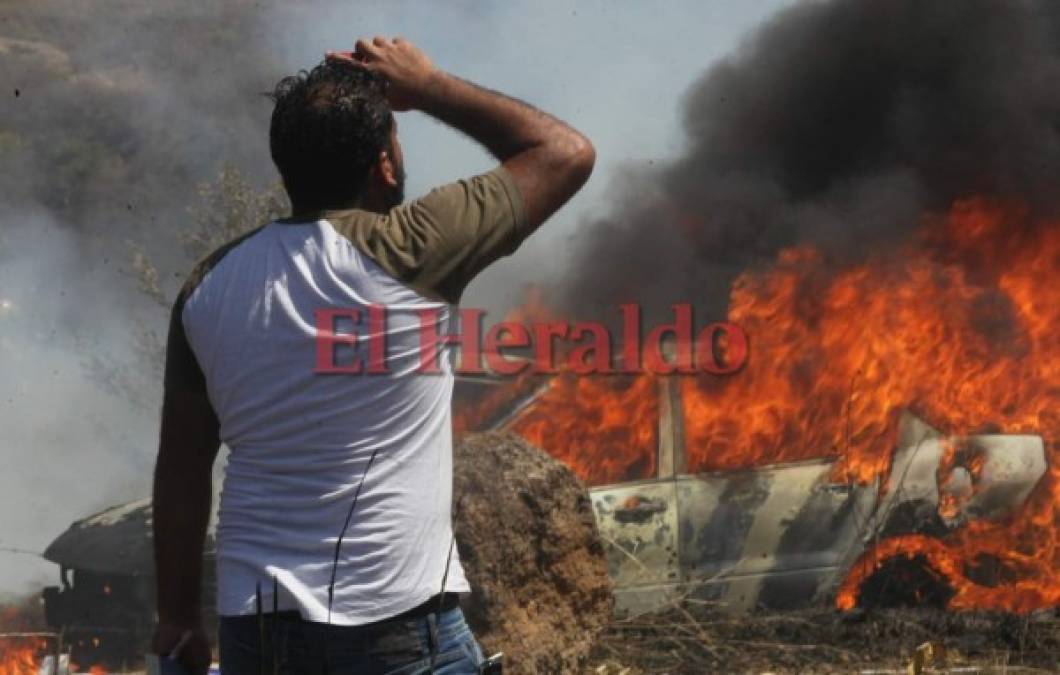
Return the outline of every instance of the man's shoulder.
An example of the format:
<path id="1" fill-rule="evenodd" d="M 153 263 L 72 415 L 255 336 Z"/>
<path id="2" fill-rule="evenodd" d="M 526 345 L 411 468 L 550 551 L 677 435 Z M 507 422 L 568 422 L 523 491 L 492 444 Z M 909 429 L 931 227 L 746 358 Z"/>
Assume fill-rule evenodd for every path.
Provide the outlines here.
<path id="1" fill-rule="evenodd" d="M 266 223 L 245 232 L 220 245 L 196 263 L 186 279 L 176 300 L 176 305 L 180 308 L 201 284 L 206 277 L 229 253 L 255 235 L 259 233 L 271 223 Z"/>
<path id="2" fill-rule="evenodd" d="M 464 288 L 482 269 L 498 258 L 512 253 L 527 233 L 522 197 L 505 167 L 497 167 L 491 171 L 436 187 L 427 194 L 378 214 L 354 209 L 327 213 L 326 218 L 340 234 L 392 276 L 425 296 L 457 304 Z"/>

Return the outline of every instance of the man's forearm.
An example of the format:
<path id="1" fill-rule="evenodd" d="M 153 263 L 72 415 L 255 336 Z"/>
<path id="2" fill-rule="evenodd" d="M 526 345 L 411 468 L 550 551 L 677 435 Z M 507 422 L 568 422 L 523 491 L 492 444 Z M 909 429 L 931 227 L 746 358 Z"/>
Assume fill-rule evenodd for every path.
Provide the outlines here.
<path id="1" fill-rule="evenodd" d="M 157 604 L 160 623 L 190 627 L 198 624 L 201 616 L 201 587 L 203 547 L 211 509 L 212 493 L 212 467 L 220 444 L 216 417 L 205 394 L 167 391 L 164 399 L 159 449 L 154 478 L 153 505 L 153 525 L 157 588 Z"/>
<path id="2" fill-rule="evenodd" d="M 209 470 L 204 471 L 166 460 L 163 452 L 156 468 L 154 484 L 153 515 L 154 544 L 157 580 L 157 603 L 160 623 L 188 626 L 196 625 L 201 619 L 201 587 L 203 551 L 212 498 L 212 482 Z"/>
<path id="3" fill-rule="evenodd" d="M 558 152 L 573 149 L 561 146 L 574 144 L 583 140 L 580 134 L 568 125 L 552 116 L 528 104 L 495 91 L 484 88 L 439 70 L 435 72 L 427 86 L 421 91 L 418 106 L 422 111 L 466 134 L 483 145 L 501 162 L 537 146 L 556 143 Z"/>
<path id="4" fill-rule="evenodd" d="M 486 147 L 506 168 L 522 198 L 526 227 L 532 230 L 541 224 L 577 192 L 590 175 L 595 161 L 595 152 L 591 143 L 586 137 L 564 122 L 525 103 L 470 83 L 435 68 L 426 55 L 406 40 L 378 36 L 370 40 L 358 40 L 353 53 L 331 53 L 329 57 L 352 62 L 384 76 L 389 84 L 388 98 L 395 111 L 418 109 L 463 132 Z"/>

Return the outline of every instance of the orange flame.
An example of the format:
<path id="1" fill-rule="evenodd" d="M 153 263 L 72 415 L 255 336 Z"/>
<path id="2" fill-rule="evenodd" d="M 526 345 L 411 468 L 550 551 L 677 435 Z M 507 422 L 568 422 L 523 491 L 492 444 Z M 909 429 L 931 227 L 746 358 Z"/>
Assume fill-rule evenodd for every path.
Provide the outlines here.
<path id="1" fill-rule="evenodd" d="M 1042 280 L 1056 278 L 1060 268 L 1060 232 L 1043 228 L 1013 245 L 1025 215 L 1018 209 L 972 200 L 958 203 L 947 218 L 932 220 L 925 234 L 910 245 L 876 255 L 861 265 L 834 269 L 819 251 L 806 247 L 786 250 L 770 270 L 745 273 L 733 286 L 729 318 L 743 327 L 753 344 L 746 370 L 727 380 L 704 378 L 684 382 L 690 469 L 725 469 L 832 455 L 841 457 L 838 477 L 866 482 L 888 470 L 899 411 L 910 407 L 949 433 L 967 433 L 989 429 L 1054 436 L 1048 418 L 1056 415 L 1057 391 L 1052 383 L 1060 367 L 1060 342 L 1051 329 L 1060 313 L 1047 299 Z"/>
<path id="2" fill-rule="evenodd" d="M 950 434 L 989 431 L 1038 434 L 1046 440 L 1049 471 L 1021 511 L 1002 523 L 974 522 L 942 540 L 913 535 L 886 540 L 859 560 L 838 597 L 839 607 L 853 607 L 859 587 L 875 567 L 891 556 L 922 554 L 956 591 L 949 607 L 1025 611 L 1060 603 L 1060 556 L 1056 528 L 1060 510 L 1060 460 L 1055 443 L 1060 437 L 1060 295 L 1051 285 L 1060 279 L 1060 226 L 1031 227 L 1023 208 L 974 199 L 957 203 L 945 217 L 929 218 L 921 234 L 906 246 L 878 253 L 860 265 L 832 271 L 821 253 L 805 247 L 784 252 L 774 268 L 745 274 L 733 288 L 730 317 L 750 334 L 753 352 L 745 372 L 731 379 L 690 381 L 685 385 L 689 463 L 694 470 L 729 468 L 826 455 L 839 455 L 836 478 L 866 482 L 887 471 L 894 447 L 898 411 L 909 407 Z M 996 560 L 1014 581 L 994 587 L 982 587 L 969 579 L 969 569 L 985 556 Z M 970 457 L 967 467 L 974 476 L 980 464 Z"/>
<path id="3" fill-rule="evenodd" d="M 38 675 L 40 664 L 38 656 L 47 646 L 43 640 L 35 638 L 2 638 L 0 642 L 0 675 Z"/>
<path id="4" fill-rule="evenodd" d="M 588 484 L 607 484 L 652 476 L 656 460 L 658 405 L 657 384 L 654 377 L 581 377 L 565 374 L 552 379 L 549 388 L 533 407 L 515 421 L 511 429 L 567 464 Z"/>
<path id="5" fill-rule="evenodd" d="M 838 598 L 840 607 L 853 607 L 860 584 L 877 564 L 892 556 L 922 554 L 956 591 L 950 607 L 1024 611 L 1060 603 L 1060 452 L 1060 254 L 1060 223 L 1032 224 L 1025 208 L 981 199 L 957 202 L 947 214 L 926 218 L 920 232 L 903 245 L 877 251 L 858 264 L 836 265 L 815 248 L 804 246 L 784 250 L 771 267 L 746 271 L 733 285 L 728 319 L 747 331 L 751 352 L 745 369 L 731 377 L 682 378 L 686 449 L 689 472 L 743 468 L 788 461 L 835 456 L 835 480 L 865 483 L 886 476 L 894 452 L 900 411 L 910 409 L 950 435 L 988 432 L 1036 434 L 1045 438 L 1048 471 L 1021 510 L 1003 522 L 975 521 L 942 540 L 913 535 L 886 540 L 857 563 Z M 618 383 L 615 378 L 557 378 L 540 401 L 513 429 L 568 463 L 589 483 L 609 483 L 653 474 L 657 408 L 654 378 L 641 376 Z M 986 588 L 969 580 L 969 569 L 985 556 L 997 562 L 1012 581 Z M 945 455 L 939 478 L 944 481 L 957 462 L 955 448 Z M 969 456 L 960 460 L 974 479 L 980 460 Z M 956 497 L 947 496 L 939 508 L 952 511 Z"/>
<path id="6" fill-rule="evenodd" d="M 37 675 L 40 665 L 40 655 L 46 652 L 49 645 L 44 638 L 33 636 L 1 636 L 0 641 L 0 675 Z M 14 632 L 31 631 L 35 628 L 35 622 L 29 616 L 24 607 L 10 606 L 0 609 L 0 634 L 9 631 Z"/>

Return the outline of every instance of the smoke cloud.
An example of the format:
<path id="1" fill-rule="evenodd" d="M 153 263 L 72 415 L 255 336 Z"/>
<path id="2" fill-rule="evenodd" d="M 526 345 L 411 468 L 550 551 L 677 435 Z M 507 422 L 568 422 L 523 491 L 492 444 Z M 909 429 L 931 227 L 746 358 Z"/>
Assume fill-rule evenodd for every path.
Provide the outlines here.
<path id="1" fill-rule="evenodd" d="M 77 517 L 149 493 L 159 398 L 158 364 L 137 359 L 139 331 L 165 331 L 167 309 L 137 289 L 128 241 L 139 242 L 161 273 L 161 291 L 171 297 L 190 265 L 178 238 L 198 198 L 197 184 L 213 179 L 222 163 L 232 163 L 260 182 L 274 180 L 264 134 L 272 107 L 260 93 L 269 90 L 282 73 L 264 40 L 258 5 L 240 1 L 203 5 L 166 0 L 147 2 L 120 0 L 82 5 L 53 0 L 0 3 L 0 275 L 0 447 L 5 455 L 0 487 L 0 548 L 40 551 Z M 56 581 L 54 567 L 24 554 L 0 551 L 0 591 L 18 592 Z"/>
<path id="2" fill-rule="evenodd" d="M 663 313 L 675 302 L 691 301 L 716 316 L 724 310 L 729 283 L 738 272 L 768 259 L 782 247 L 804 242 L 820 247 L 836 262 L 848 261 L 904 238 L 926 210 L 946 208 L 954 199 L 971 195 L 1018 197 L 1040 215 L 1056 215 L 1060 202 L 1055 182 L 1060 170 L 1060 34 L 1057 5 L 1046 2 L 876 0 L 805 2 L 781 12 L 759 29 L 734 55 L 710 68 L 688 92 L 682 106 L 687 151 L 662 169 L 628 175 L 617 194 L 624 195 L 609 217 L 587 224 L 578 255 L 560 287 L 551 294 L 576 314 L 607 312 L 618 302 L 638 301 Z"/>

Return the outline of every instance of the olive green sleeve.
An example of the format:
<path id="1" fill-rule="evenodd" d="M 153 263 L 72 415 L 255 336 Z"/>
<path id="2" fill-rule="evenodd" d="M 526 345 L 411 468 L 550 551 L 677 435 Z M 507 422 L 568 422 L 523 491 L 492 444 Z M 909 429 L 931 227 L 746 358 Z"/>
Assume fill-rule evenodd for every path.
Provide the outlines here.
<path id="1" fill-rule="evenodd" d="M 501 257 L 513 253 L 528 233 L 522 197 L 506 168 L 499 167 L 493 171 L 437 188 L 421 198 L 399 206 L 369 224 L 358 218 L 333 224 L 356 246 L 394 277 L 425 295 L 456 304 L 471 280 L 488 265 Z"/>

